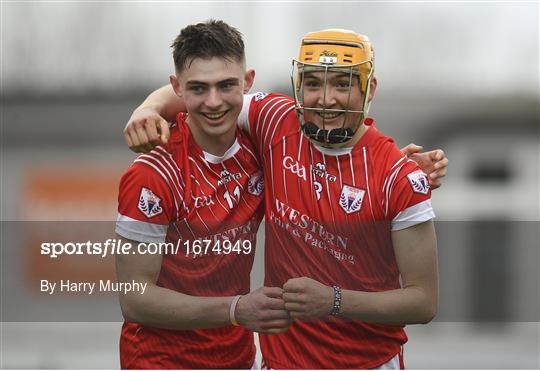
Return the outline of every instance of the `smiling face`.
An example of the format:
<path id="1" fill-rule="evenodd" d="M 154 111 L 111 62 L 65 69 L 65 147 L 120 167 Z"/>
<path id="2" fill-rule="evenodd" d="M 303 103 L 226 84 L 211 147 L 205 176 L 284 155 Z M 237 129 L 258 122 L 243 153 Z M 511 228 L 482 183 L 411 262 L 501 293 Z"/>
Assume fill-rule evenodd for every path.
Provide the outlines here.
<path id="1" fill-rule="evenodd" d="M 366 128 L 363 124 L 376 88 L 376 80 L 373 74 L 374 59 L 372 47 L 367 37 L 349 30 L 339 29 L 327 29 L 308 33 L 302 38 L 298 58 L 292 61 L 291 79 L 296 109 L 301 130 L 307 138 L 316 144 L 328 147 L 350 147 L 357 142 Z"/>
<path id="2" fill-rule="evenodd" d="M 358 75 L 342 72 L 337 72 L 314 71 L 305 73 L 302 81 L 305 115 L 305 121 L 314 123 L 321 129 L 329 130 L 339 128 L 355 128 L 360 120 L 364 102 L 364 96 L 361 91 Z"/>
<path id="3" fill-rule="evenodd" d="M 222 143 L 226 146 L 232 144 L 235 136 L 237 118 L 242 108 L 244 90 L 247 91 L 253 82 L 254 72 L 245 70 L 245 64 L 241 61 L 234 61 L 221 57 L 213 57 L 211 58 L 195 58 L 189 61 L 183 69 L 175 75 L 171 76 L 171 83 L 176 93 L 184 100 L 188 114 L 187 122 L 195 139 L 200 146 L 207 151 L 214 152 L 217 144 Z"/>
<path id="4" fill-rule="evenodd" d="M 298 117 L 302 132 L 311 140 L 317 144 L 330 148 L 352 147 L 360 138 L 367 128 L 363 123 L 376 90 L 377 80 L 374 75 L 360 76 L 362 65 L 340 65 L 329 66 L 321 64 L 304 64 L 295 60 L 293 64 L 292 81 Z"/>

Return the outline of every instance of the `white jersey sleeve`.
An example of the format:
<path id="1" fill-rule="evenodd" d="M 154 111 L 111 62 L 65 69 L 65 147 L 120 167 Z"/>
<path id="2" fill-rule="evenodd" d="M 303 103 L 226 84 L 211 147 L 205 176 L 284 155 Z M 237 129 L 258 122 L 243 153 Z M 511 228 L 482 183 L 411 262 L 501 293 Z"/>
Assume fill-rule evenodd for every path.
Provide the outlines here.
<path id="1" fill-rule="evenodd" d="M 240 128 L 251 136 L 250 130 L 249 113 L 250 108 L 251 104 L 253 98 L 257 93 L 253 94 L 245 94 L 243 98 L 243 104 L 242 109 L 239 115 L 237 123 Z"/>

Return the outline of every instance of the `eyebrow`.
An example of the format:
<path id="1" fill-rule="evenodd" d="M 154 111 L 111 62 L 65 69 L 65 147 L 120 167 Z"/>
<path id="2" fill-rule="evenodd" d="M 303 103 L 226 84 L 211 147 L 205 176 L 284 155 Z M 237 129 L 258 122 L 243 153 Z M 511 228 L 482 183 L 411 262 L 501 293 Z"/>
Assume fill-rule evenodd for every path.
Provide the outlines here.
<path id="1" fill-rule="evenodd" d="M 304 78 L 310 78 L 322 80 L 318 75 L 315 74 L 319 73 L 323 73 L 324 75 L 324 71 L 320 71 L 316 72 L 311 71 L 309 72 L 304 73 Z M 344 72 L 340 72 L 328 71 L 328 75 L 329 77 L 331 73 L 335 73 L 337 74 L 330 77 L 332 78 L 349 78 L 349 73 Z"/>
<path id="2" fill-rule="evenodd" d="M 303 74 L 302 74 L 304 78 L 310 78 L 319 79 L 319 78 L 316 74 L 316 72 L 307 72 Z"/>
<path id="3" fill-rule="evenodd" d="M 231 83 L 239 83 L 240 80 L 237 78 L 227 78 L 229 79 L 222 80 L 217 82 L 217 84 Z M 206 82 L 199 81 L 195 80 L 191 80 L 186 82 L 187 85 L 208 85 L 208 83 Z"/>

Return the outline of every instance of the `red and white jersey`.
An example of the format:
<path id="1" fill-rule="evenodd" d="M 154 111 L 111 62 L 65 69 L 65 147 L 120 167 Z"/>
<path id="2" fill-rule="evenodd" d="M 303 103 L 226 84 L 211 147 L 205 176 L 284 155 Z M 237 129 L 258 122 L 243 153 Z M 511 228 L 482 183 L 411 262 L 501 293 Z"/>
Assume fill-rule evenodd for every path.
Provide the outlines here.
<path id="1" fill-rule="evenodd" d="M 200 296 L 233 296 L 250 292 L 250 273 L 255 253 L 256 233 L 263 216 L 263 181 L 259 160 L 249 139 L 239 129 L 234 145 L 220 158 L 202 151 L 194 140 L 186 123 L 187 114 L 179 114 L 168 144 L 138 157 L 123 176 L 120 185 L 118 215 L 116 231 L 121 236 L 139 242 L 172 242 L 177 249 L 163 255 L 162 266 L 156 285 L 189 295 Z M 255 347 L 252 333 L 242 327 L 227 326 L 222 328 L 187 331 L 166 330 L 125 322 L 122 329 L 120 351 L 122 368 L 148 369 L 251 368 L 255 358 Z"/>
<path id="2" fill-rule="evenodd" d="M 289 278 L 306 276 L 328 285 L 337 285 L 345 289 L 365 291 L 382 291 L 400 288 L 400 278 L 391 238 L 391 231 L 406 228 L 433 218 L 428 181 L 416 163 L 403 156 L 391 138 L 384 136 L 373 125 L 373 119 L 365 120 L 369 128 L 353 148 L 334 150 L 316 147 L 300 131 L 293 100 L 283 95 L 258 93 L 252 96 L 246 96 L 239 122 L 244 129 L 248 130 L 262 159 L 266 182 L 265 189 L 266 240 L 265 245 L 265 285 L 282 287 Z M 261 349 L 267 367 L 279 369 L 327 369 L 370 368 L 380 366 L 398 354 L 401 346 L 407 339 L 402 327 L 370 324 L 363 322 L 328 317 L 328 319 L 314 322 L 295 322 L 288 332 L 278 335 L 260 336 Z"/>

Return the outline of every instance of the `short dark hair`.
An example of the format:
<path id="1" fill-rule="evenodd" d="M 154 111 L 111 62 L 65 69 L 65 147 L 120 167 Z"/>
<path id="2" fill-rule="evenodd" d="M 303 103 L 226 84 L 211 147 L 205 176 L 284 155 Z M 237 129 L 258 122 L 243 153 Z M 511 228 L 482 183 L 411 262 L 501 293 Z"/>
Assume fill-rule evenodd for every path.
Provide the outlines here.
<path id="1" fill-rule="evenodd" d="M 214 57 L 222 57 L 230 61 L 236 61 L 243 62 L 245 58 L 244 48 L 244 44 L 241 33 L 235 28 L 220 20 L 211 20 L 206 22 L 190 25 L 182 29 L 180 33 L 176 38 L 171 46 L 173 49 L 173 57 L 177 73 L 182 71 L 193 59 L 198 58 L 208 59 Z"/>

